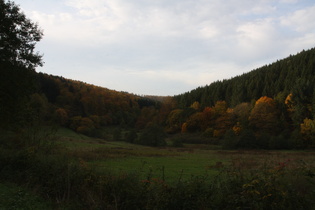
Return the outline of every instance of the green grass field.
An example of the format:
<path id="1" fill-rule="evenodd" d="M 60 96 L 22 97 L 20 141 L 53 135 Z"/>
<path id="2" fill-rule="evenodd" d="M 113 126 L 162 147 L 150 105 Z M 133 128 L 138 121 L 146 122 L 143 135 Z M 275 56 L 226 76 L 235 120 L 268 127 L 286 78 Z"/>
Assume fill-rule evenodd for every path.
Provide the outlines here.
<path id="1" fill-rule="evenodd" d="M 67 148 L 70 155 L 83 161 L 90 167 L 100 173 L 111 173 L 115 174 L 132 173 L 137 173 L 144 179 L 149 176 L 163 179 L 168 182 L 175 182 L 179 180 L 188 180 L 194 176 L 205 176 L 212 177 L 218 174 L 219 168 L 239 165 L 245 169 L 249 169 L 266 165 L 275 167 L 280 163 L 291 161 L 291 166 L 299 164 L 306 164 L 312 166 L 315 164 L 315 153 L 312 151 L 265 151 L 261 150 L 237 151 L 211 150 L 212 146 L 206 145 L 186 145 L 182 148 L 165 147 L 161 148 L 157 148 L 131 144 L 120 141 L 108 141 L 101 139 L 92 138 L 72 132 L 71 130 L 61 129 L 56 133 L 62 137 L 58 140 L 59 144 Z"/>
<path id="2" fill-rule="evenodd" d="M 117 174 L 122 173 L 140 173 L 142 178 L 146 178 L 146 176 L 151 176 L 165 179 L 167 181 L 175 181 L 179 179 L 188 179 L 192 176 L 199 176 L 214 175 L 218 171 L 210 167 L 221 161 L 225 161 L 224 158 L 218 156 L 215 152 L 208 150 L 206 145 L 200 145 L 197 147 L 193 145 L 187 145 L 183 148 L 171 148 L 173 147 L 157 148 L 149 147 L 131 144 L 119 141 L 107 141 L 100 139 L 91 138 L 74 133 L 69 130 L 63 129 L 58 131 L 57 135 L 62 136 L 58 142 L 58 144 L 66 147 L 70 155 L 83 160 L 91 167 L 97 171 L 107 173 L 109 172 Z"/>
<path id="3" fill-rule="evenodd" d="M 31 134 L 38 139 L 33 145 L 25 144 L 24 148 L 14 149 L 9 145 L 1 147 L 0 160 L 6 165 L 2 169 L 0 189 L 0 209 L 52 209 L 56 207 L 60 209 L 111 209 L 130 209 L 130 205 L 135 209 L 177 209 L 229 209 L 236 207 L 240 209 L 312 209 L 315 193 L 315 151 L 309 151 L 220 150 L 219 146 L 195 144 L 186 144 L 182 147 L 150 147 L 126 143 L 126 142 L 93 138 L 78 134 L 68 129 L 61 128 L 57 130 L 45 128 L 34 130 Z M 53 207 L 48 204 L 45 199 L 52 203 Z M 42 141 L 47 136 L 48 141 Z"/>

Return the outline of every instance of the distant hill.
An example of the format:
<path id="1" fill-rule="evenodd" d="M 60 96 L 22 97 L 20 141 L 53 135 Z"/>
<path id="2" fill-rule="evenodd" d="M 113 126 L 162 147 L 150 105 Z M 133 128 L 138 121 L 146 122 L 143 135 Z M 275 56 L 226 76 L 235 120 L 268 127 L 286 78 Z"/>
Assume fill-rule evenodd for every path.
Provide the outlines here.
<path id="1" fill-rule="evenodd" d="M 166 132 L 170 134 L 185 134 L 175 141 L 187 143 L 207 143 L 220 144 L 225 148 L 255 148 L 272 149 L 311 148 L 315 147 L 315 48 L 312 48 L 243 74 L 232 78 L 214 82 L 210 84 L 173 97 L 153 96 L 141 96 L 125 92 L 121 92 L 73 80 L 10 66 L 2 72 L 6 76 L 1 87 L 1 103 L 2 127 L 9 127 L 13 130 L 19 126 L 35 126 L 52 123 L 69 128 L 79 133 L 100 138 L 125 140 L 133 142 L 137 132 L 145 135 L 142 139 L 150 141 L 156 137 L 158 132 Z M 124 134 L 130 134 L 130 138 L 126 136 L 122 137 L 122 130 Z M 110 134 L 105 130 L 112 127 Z M 189 137 L 184 135 L 189 134 L 194 134 Z"/>
<path id="2" fill-rule="evenodd" d="M 197 88 L 188 92 L 175 96 L 174 99 L 177 104 L 177 108 L 170 113 L 167 119 L 167 128 L 169 132 L 194 133 L 202 133 L 208 140 L 197 139 L 194 141 L 217 143 L 228 149 L 239 148 L 287 149 L 290 148 L 315 148 L 315 48 L 313 48 L 294 55 L 261 67 L 245 74 L 228 79 L 214 82 L 206 86 Z"/>
<path id="3" fill-rule="evenodd" d="M 85 83 L 80 81 L 76 81 L 58 76 L 55 76 L 42 73 L 37 73 L 38 89 L 38 93 L 42 100 L 40 101 L 47 101 L 49 109 L 46 115 L 45 119 L 52 119 L 61 125 L 68 127 L 78 132 L 90 135 L 94 135 L 98 136 L 97 129 L 106 126 L 111 126 L 136 127 L 143 128 L 149 121 L 153 121 L 153 115 L 158 115 L 158 110 L 161 106 L 161 102 L 153 99 L 132 94 L 125 92 L 121 92 Z M 142 109 L 149 110 L 150 113 L 143 113 Z"/>
<path id="4" fill-rule="evenodd" d="M 293 93 L 299 100 L 303 100 L 302 103 L 309 103 L 313 101 L 315 80 L 315 50 L 314 48 L 301 52 L 293 56 L 291 55 L 288 57 L 270 64 L 263 66 L 248 73 L 229 79 L 214 82 L 206 86 L 197 88 L 188 92 L 175 96 L 175 98 L 181 108 L 189 106 L 196 101 L 200 102 L 202 107 L 214 105 L 216 101 L 225 100 L 229 106 L 233 107 L 243 102 L 249 102 L 252 100 L 256 100 L 262 96 L 275 97 L 286 97 L 289 93 Z"/>

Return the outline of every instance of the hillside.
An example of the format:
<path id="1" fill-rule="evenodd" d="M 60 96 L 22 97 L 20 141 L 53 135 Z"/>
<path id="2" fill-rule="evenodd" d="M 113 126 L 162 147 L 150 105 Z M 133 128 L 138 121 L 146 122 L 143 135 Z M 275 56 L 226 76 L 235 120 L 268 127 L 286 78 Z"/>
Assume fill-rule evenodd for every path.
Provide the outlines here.
<path id="1" fill-rule="evenodd" d="M 140 129 L 146 127 L 146 124 L 150 122 L 154 122 L 162 106 L 161 102 L 150 97 L 139 96 L 125 92 L 121 92 L 101 87 L 96 86 L 82 82 L 63 78 L 64 77 L 55 76 L 39 73 L 37 76 L 38 86 L 37 97 L 42 98 L 41 101 L 45 101 L 46 105 L 42 105 L 42 107 L 49 107 L 44 114 L 46 119 L 51 119 L 63 126 L 68 127 L 78 132 L 89 135 L 101 137 L 97 130 L 103 127 L 114 126 L 118 126 L 126 128 L 135 128 Z"/>
<path id="2" fill-rule="evenodd" d="M 254 70 L 248 73 L 229 79 L 212 83 L 204 87 L 200 87 L 189 92 L 173 97 L 178 104 L 178 108 L 172 111 L 168 117 L 167 126 L 170 132 L 195 133 L 201 133 L 210 138 L 209 142 L 215 142 L 220 144 L 227 148 L 270 148 L 268 149 L 301 148 L 312 147 L 315 143 L 315 123 L 314 119 L 315 113 L 314 101 L 315 85 L 315 49 L 313 48 L 273 63 Z"/>
<path id="3" fill-rule="evenodd" d="M 290 92 L 295 96 L 297 100 L 307 100 L 302 103 L 310 103 L 313 99 L 315 76 L 315 48 L 308 50 L 304 50 L 296 55 L 292 56 L 292 55 L 286 58 L 264 66 L 242 75 L 221 81 L 214 82 L 204 87 L 200 87 L 185 93 L 175 96 L 175 98 L 179 104 L 180 107 L 185 107 L 189 106 L 196 101 L 200 102 L 202 107 L 214 105 L 216 101 L 222 100 L 226 101 L 229 106 L 233 107 L 243 102 L 249 102 L 252 100 L 256 100 L 262 96 L 275 97 L 286 97 Z"/>

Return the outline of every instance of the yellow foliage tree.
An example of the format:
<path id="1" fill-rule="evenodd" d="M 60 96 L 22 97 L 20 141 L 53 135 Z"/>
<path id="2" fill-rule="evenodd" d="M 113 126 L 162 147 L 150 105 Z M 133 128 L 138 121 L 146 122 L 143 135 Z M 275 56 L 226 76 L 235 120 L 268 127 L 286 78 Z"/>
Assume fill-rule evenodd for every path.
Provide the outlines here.
<path id="1" fill-rule="evenodd" d="M 196 110 L 199 110 L 200 108 L 200 103 L 197 101 L 195 101 L 190 107 Z"/>
<path id="2" fill-rule="evenodd" d="M 237 134 L 237 137 L 240 133 L 242 129 L 242 128 L 239 122 L 237 122 L 236 125 L 235 124 L 232 129 L 234 132 L 236 136 Z"/>
<path id="3" fill-rule="evenodd" d="M 254 107 L 251 112 L 249 118 L 250 125 L 256 129 L 261 131 L 264 132 L 273 133 L 277 133 L 279 130 L 279 114 L 275 101 L 271 98 L 264 96 L 257 100 Z"/>
<path id="4" fill-rule="evenodd" d="M 217 101 L 215 104 L 214 108 L 213 108 L 216 114 L 218 115 L 222 115 L 226 113 L 228 107 L 226 102 L 224 101 Z"/>
<path id="5" fill-rule="evenodd" d="M 304 119 L 303 123 L 300 125 L 301 133 L 302 134 L 309 137 L 310 136 L 315 134 L 315 120 L 312 120 L 307 118 L 305 119 Z"/>
<path id="6" fill-rule="evenodd" d="M 181 132 L 184 133 L 188 132 L 187 131 L 187 123 L 183 123 L 181 128 Z"/>
<path id="7" fill-rule="evenodd" d="M 285 104 L 287 107 L 288 112 L 293 112 L 294 110 L 294 103 L 292 98 L 293 96 L 291 92 L 286 98 L 285 100 Z"/>

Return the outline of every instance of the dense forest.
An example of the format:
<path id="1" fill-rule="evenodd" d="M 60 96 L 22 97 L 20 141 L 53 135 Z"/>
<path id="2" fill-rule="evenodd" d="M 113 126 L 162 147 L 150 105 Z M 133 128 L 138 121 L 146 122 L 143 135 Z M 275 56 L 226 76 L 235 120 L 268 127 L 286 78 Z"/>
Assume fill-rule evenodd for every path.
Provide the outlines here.
<path id="1" fill-rule="evenodd" d="M 180 107 L 187 107 L 197 100 L 200 103 L 201 107 L 212 106 L 218 101 L 225 101 L 231 108 L 241 103 L 259 99 L 260 97 L 265 96 L 282 100 L 291 93 L 294 95 L 296 102 L 304 104 L 312 102 L 314 88 L 315 54 L 314 48 L 306 51 L 304 50 L 296 55 L 291 55 L 286 58 L 268 65 L 263 66 L 248 73 L 229 79 L 212 83 L 204 87 L 200 87 L 189 92 L 176 96 L 175 97 L 178 102 Z"/>
<path id="2" fill-rule="evenodd" d="M 113 126 L 121 131 L 133 133 L 133 137 L 130 142 L 149 144 L 135 137 L 134 133 L 141 133 L 148 128 L 148 133 L 154 133 L 151 129 L 170 135 L 180 136 L 182 142 L 219 144 L 227 148 L 254 148 L 273 149 L 296 148 L 308 148 L 313 146 L 315 142 L 315 109 L 314 105 L 315 79 L 315 49 L 306 50 L 239 76 L 221 81 L 214 82 L 204 87 L 199 87 L 189 92 L 171 97 L 142 96 L 111 90 L 82 82 L 36 72 L 35 67 L 42 65 L 42 56 L 34 51 L 35 45 L 42 37 L 43 33 L 36 24 L 32 24 L 24 15 L 12 10 L 13 15 L 6 17 L 5 10 L 1 20 L 5 22 L 1 42 L 1 74 L 1 127 L 11 129 L 39 124 L 52 124 L 70 128 L 78 133 L 101 138 L 107 138 L 103 131 L 105 127 Z M 10 28 L 4 28 L 15 21 L 24 25 L 12 32 Z M 193 138 L 187 140 L 187 134 L 193 134 Z M 126 140 L 125 136 L 112 139 Z"/>
<path id="3" fill-rule="evenodd" d="M 218 81 L 211 84 L 174 97 L 178 105 L 178 109 L 172 111 L 168 119 L 169 127 L 176 131 L 187 132 L 195 132 L 200 131 L 211 137 L 218 137 L 220 142 L 227 147 L 268 148 L 272 149 L 289 148 L 303 148 L 310 147 L 314 144 L 315 124 L 314 118 L 315 114 L 314 106 L 315 80 L 315 48 L 294 55 L 244 74 L 227 80 Z"/>
<path id="4" fill-rule="evenodd" d="M 37 96 L 47 104 L 41 106 L 46 108 L 45 119 L 52 119 L 60 125 L 68 127 L 80 133 L 99 137 L 103 136 L 98 132 L 102 127 L 111 126 L 117 126 L 123 128 L 131 128 L 142 129 L 146 127 L 148 123 L 163 123 L 166 114 L 171 110 L 170 104 L 166 101 L 171 101 L 171 97 L 158 97 L 158 100 L 147 97 L 139 96 L 124 92 L 120 92 L 84 83 L 79 81 L 75 81 L 55 76 L 39 73 L 37 78 L 38 84 L 38 91 Z"/>
<path id="5" fill-rule="evenodd" d="M 271 149 L 308 148 L 313 147 L 315 138 L 314 104 L 315 78 L 315 49 L 310 49 L 271 64 L 262 67 L 245 74 L 226 80 L 218 81 L 183 94 L 172 97 L 139 96 L 125 92 L 120 92 L 56 76 L 33 72 L 30 77 L 34 87 L 28 98 L 28 109 L 32 109 L 32 117 L 37 116 L 35 121 L 51 122 L 71 129 L 79 133 L 100 138 L 108 137 L 101 131 L 110 125 L 127 132 L 139 133 L 150 127 L 159 127 L 158 131 L 181 138 L 182 142 L 197 143 L 208 143 L 221 145 L 225 148 L 254 148 Z M 150 145 L 150 143 L 139 140 L 120 137 L 116 139 Z M 193 138 L 187 139 L 187 134 L 193 134 Z M 20 89 L 26 91 L 25 87 Z M 10 109 L 15 108 L 10 105 Z M 152 134 L 150 138 L 157 134 Z"/>
<path id="6" fill-rule="evenodd" d="M 53 124 L 70 128 L 76 132 L 95 137 L 104 138 L 109 137 L 102 131 L 109 126 L 114 126 L 118 130 L 128 132 L 135 137 L 130 138 L 122 136 L 114 139 L 150 145 L 150 143 L 138 139 L 134 133 L 138 133 L 150 127 L 159 127 L 158 131 L 181 138 L 181 142 L 218 144 L 226 148 L 254 148 L 271 149 L 308 148 L 313 147 L 315 138 L 314 104 L 315 78 L 315 49 L 313 48 L 288 57 L 284 59 L 254 70 L 250 72 L 227 80 L 218 81 L 183 94 L 172 97 L 142 96 L 107 89 L 82 82 L 42 73 L 37 73 L 33 70 L 24 70 L 19 67 L 11 68 L 9 64 L 4 64 L 3 73 L 6 79 L 2 81 L 2 107 L 3 125 L 24 125 L 38 123 Z M 187 139 L 187 134 L 193 134 L 193 137 Z M 155 143 L 151 146 L 163 145 Z M 152 134 L 150 138 L 157 134 Z M 175 136 L 181 134 L 181 137 Z"/>

